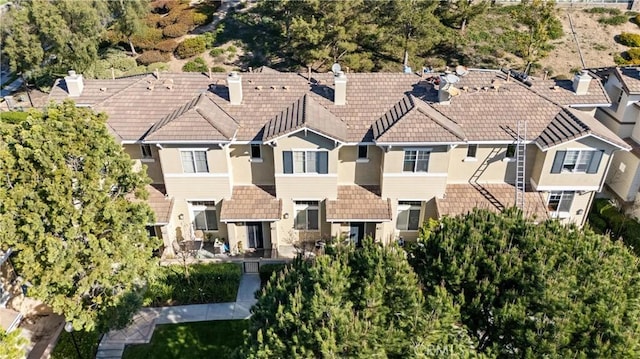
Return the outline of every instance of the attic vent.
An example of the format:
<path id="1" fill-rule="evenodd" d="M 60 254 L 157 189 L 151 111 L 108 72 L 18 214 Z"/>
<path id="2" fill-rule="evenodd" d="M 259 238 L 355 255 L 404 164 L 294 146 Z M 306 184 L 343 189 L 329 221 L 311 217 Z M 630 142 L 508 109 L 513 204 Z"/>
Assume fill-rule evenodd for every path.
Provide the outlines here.
<path id="1" fill-rule="evenodd" d="M 102 92 L 106 92 L 107 90 L 107 88 L 105 87 L 101 87 L 99 90 Z"/>
<path id="2" fill-rule="evenodd" d="M 281 88 L 284 90 L 289 90 L 289 86 L 286 86 L 286 85 Z"/>
<path id="3" fill-rule="evenodd" d="M 469 90 L 469 86 L 463 86 L 462 89 L 463 91 L 467 92 Z"/>
<path id="4" fill-rule="evenodd" d="M 262 90 L 263 86 L 256 86 L 255 89 L 259 91 Z"/>
<path id="5" fill-rule="evenodd" d="M 172 80 L 174 79 L 168 79 L 164 81 L 163 84 L 167 89 L 171 90 L 173 86 L 174 81 Z"/>
<path id="6" fill-rule="evenodd" d="M 277 86 L 273 85 L 269 87 L 273 90 L 277 89 L 276 88 L 276 87 Z"/>
<path id="7" fill-rule="evenodd" d="M 149 83 L 147 87 L 148 90 L 153 90 L 155 86 L 155 84 L 153 83 Z"/>

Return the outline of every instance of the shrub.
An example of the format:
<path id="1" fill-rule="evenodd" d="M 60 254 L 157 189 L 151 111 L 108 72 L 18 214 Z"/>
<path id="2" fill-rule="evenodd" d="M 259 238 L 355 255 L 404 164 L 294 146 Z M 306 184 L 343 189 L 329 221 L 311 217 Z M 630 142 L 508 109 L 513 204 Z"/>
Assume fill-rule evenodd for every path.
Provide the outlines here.
<path id="1" fill-rule="evenodd" d="M 239 265 L 230 263 L 196 264 L 188 266 L 189 277 L 186 278 L 183 266 L 177 265 L 162 267 L 157 280 L 150 284 L 144 296 L 144 306 L 153 306 L 180 305 L 225 302 L 231 302 L 235 301 L 241 276 L 241 270 Z"/>
<path id="2" fill-rule="evenodd" d="M 204 42 L 205 40 L 206 48 L 208 49 L 213 47 L 216 39 L 216 34 L 212 32 L 206 32 L 203 34 L 199 36 L 203 38 Z"/>
<path id="3" fill-rule="evenodd" d="M 156 70 L 161 71 L 166 71 L 169 69 L 168 64 L 167 64 L 163 62 L 155 62 L 157 63 L 153 63 L 147 66 L 147 72 L 152 72 Z"/>
<path id="4" fill-rule="evenodd" d="M 609 14 L 614 16 L 622 14 L 621 10 L 620 10 L 616 8 L 594 7 L 593 8 L 585 9 L 584 11 L 588 13 L 597 14 Z"/>
<path id="5" fill-rule="evenodd" d="M 4 112 L 0 112 L 0 122 L 15 124 L 23 121 L 29 116 L 28 112 L 14 111 L 8 111 Z"/>
<path id="6" fill-rule="evenodd" d="M 263 286 L 266 284 L 273 274 L 273 273 L 277 273 L 279 272 L 286 267 L 286 263 L 273 263 L 271 264 L 266 264 L 260 265 L 259 272 L 260 279 Z"/>
<path id="7" fill-rule="evenodd" d="M 223 54 L 224 54 L 224 49 L 218 48 L 213 48 L 209 53 L 210 56 L 215 57 L 219 56 Z"/>
<path id="8" fill-rule="evenodd" d="M 172 39 L 168 39 L 160 42 L 156 44 L 155 49 L 159 50 L 159 51 L 171 53 L 172 52 L 176 49 L 178 45 L 177 41 L 176 41 Z"/>
<path id="9" fill-rule="evenodd" d="M 625 15 L 615 15 L 617 16 L 603 17 L 599 18 L 598 21 L 599 23 L 607 25 L 620 25 L 625 23 L 630 19 Z"/>
<path id="10" fill-rule="evenodd" d="M 626 59 L 620 54 L 615 54 L 613 59 L 616 64 L 619 65 L 624 65 L 628 63 Z"/>
<path id="11" fill-rule="evenodd" d="M 166 62 L 170 60 L 170 55 L 167 53 L 163 53 L 159 51 L 155 50 L 149 50 L 151 51 L 146 51 L 142 54 L 138 56 L 136 60 L 139 64 L 144 65 L 148 65 L 153 63 L 162 62 Z"/>
<path id="12" fill-rule="evenodd" d="M 636 255 L 640 255 L 640 223 L 633 218 L 627 216 L 623 213 L 606 199 L 595 199 L 593 207 L 588 217 L 590 225 L 598 232 L 603 234 L 610 233 L 611 238 L 615 240 L 621 237 L 623 241 Z"/>
<path id="13" fill-rule="evenodd" d="M 153 28 L 157 28 L 159 24 L 159 22 L 162 18 L 162 15 L 158 14 L 150 13 L 145 17 L 144 21 L 146 25 Z"/>
<path id="14" fill-rule="evenodd" d="M 201 53 L 206 50 L 206 45 L 204 39 L 200 37 L 196 37 L 194 38 L 190 38 L 186 39 L 180 43 L 175 51 L 176 57 L 183 59 L 191 57 Z"/>
<path id="15" fill-rule="evenodd" d="M 218 66 L 215 66 L 211 67 L 211 69 L 212 72 L 222 73 L 226 72 L 226 69 L 224 67 Z"/>
<path id="16" fill-rule="evenodd" d="M 199 26 L 204 24 L 207 23 L 209 17 L 205 14 L 198 12 L 194 12 L 193 17 L 193 19 L 194 25 Z"/>
<path id="17" fill-rule="evenodd" d="M 163 30 L 163 33 L 165 37 L 175 38 L 183 36 L 187 34 L 190 28 L 186 25 L 181 23 L 177 23 L 166 26 Z"/>
<path id="18" fill-rule="evenodd" d="M 640 34 L 624 32 L 618 36 L 618 42 L 623 45 L 631 47 L 640 47 Z"/>
<path id="19" fill-rule="evenodd" d="M 231 54 L 235 54 L 237 52 L 237 48 L 234 46 L 233 45 L 229 46 L 226 50 L 226 52 L 230 53 Z"/>
<path id="20" fill-rule="evenodd" d="M 626 52 L 628 56 L 631 61 L 636 61 L 640 60 L 640 48 L 636 47 L 628 50 Z"/>
<path id="21" fill-rule="evenodd" d="M 147 28 L 139 34 L 133 35 L 131 39 L 132 43 L 137 49 L 141 49 L 145 50 L 149 49 L 153 49 L 158 42 L 162 41 L 162 30 L 158 29 L 151 28 Z"/>
<path id="22" fill-rule="evenodd" d="M 208 71 L 208 67 L 205 61 L 205 60 L 200 57 L 198 57 L 193 60 L 188 62 L 182 67 L 182 71 L 187 72 L 206 72 Z"/>

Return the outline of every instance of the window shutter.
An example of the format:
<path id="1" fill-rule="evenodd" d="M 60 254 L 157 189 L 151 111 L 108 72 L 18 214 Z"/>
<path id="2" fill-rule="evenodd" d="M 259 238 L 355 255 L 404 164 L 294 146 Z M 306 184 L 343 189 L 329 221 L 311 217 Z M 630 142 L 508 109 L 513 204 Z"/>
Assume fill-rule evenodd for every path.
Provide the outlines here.
<path id="1" fill-rule="evenodd" d="M 599 168 L 600 163 L 603 155 L 604 150 L 600 150 L 598 151 L 594 151 L 593 155 L 590 162 L 588 166 L 587 173 L 592 174 L 597 173 Z"/>
<path id="2" fill-rule="evenodd" d="M 293 173 L 293 159 L 292 152 L 290 151 L 284 151 L 283 154 L 283 159 L 284 173 L 288 173 L 289 174 Z"/>
<path id="3" fill-rule="evenodd" d="M 328 172 L 328 152 L 324 151 L 321 151 L 317 152 L 317 173 L 322 174 L 327 174 Z"/>
<path id="4" fill-rule="evenodd" d="M 557 151 L 555 155 L 555 158 L 552 166 L 551 173 L 561 173 L 562 168 L 566 154 L 566 151 Z"/>

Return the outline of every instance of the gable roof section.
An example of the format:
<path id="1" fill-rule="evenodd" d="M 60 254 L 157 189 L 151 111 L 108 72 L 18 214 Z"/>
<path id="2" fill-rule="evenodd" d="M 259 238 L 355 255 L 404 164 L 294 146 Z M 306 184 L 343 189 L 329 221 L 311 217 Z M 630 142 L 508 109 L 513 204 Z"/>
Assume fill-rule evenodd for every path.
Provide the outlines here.
<path id="1" fill-rule="evenodd" d="M 609 105 L 611 101 L 603 86 L 602 82 L 594 77 L 593 73 L 589 75 L 593 78 L 591 79 L 587 93 L 583 95 L 576 95 L 573 89 L 573 80 L 536 80 L 532 82 L 531 90 L 544 97 L 560 105 L 565 106 Z"/>
<path id="2" fill-rule="evenodd" d="M 550 148 L 564 143 L 591 135 L 622 149 L 629 149 L 629 146 L 617 136 L 603 125 L 589 115 L 580 113 L 580 111 L 568 108 L 563 108 L 542 132 L 536 140 L 537 145 L 544 151 Z"/>
<path id="3" fill-rule="evenodd" d="M 412 95 L 408 95 L 404 97 L 372 125 L 374 140 L 379 143 L 404 142 L 430 143 L 457 142 L 467 140 L 464 132 L 460 126 L 451 120 L 447 118 L 425 103 Z"/>
<path id="4" fill-rule="evenodd" d="M 640 72 L 637 67 L 617 67 L 614 69 L 614 73 L 618 78 L 622 84 L 625 91 L 630 94 L 640 94 Z"/>
<path id="5" fill-rule="evenodd" d="M 348 129 L 346 124 L 327 109 L 307 94 L 305 94 L 275 117 L 268 121 L 264 128 L 263 141 L 268 142 L 283 136 L 297 132 L 303 129 L 307 129 L 326 137 L 341 142 L 347 141 Z"/>
<path id="6" fill-rule="evenodd" d="M 153 126 L 145 137 L 144 141 L 167 141 L 184 140 L 195 141 L 199 140 L 204 141 L 229 141 L 234 138 L 239 125 L 223 110 L 204 93 L 175 110 Z"/>

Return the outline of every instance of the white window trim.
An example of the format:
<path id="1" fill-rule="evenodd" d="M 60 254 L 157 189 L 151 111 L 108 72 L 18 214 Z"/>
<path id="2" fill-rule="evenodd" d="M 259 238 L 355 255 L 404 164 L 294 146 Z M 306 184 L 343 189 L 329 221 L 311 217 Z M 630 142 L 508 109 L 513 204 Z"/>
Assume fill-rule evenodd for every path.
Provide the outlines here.
<path id="1" fill-rule="evenodd" d="M 573 204 L 575 200 L 576 194 L 574 191 L 550 191 L 547 196 L 546 204 L 547 206 L 547 210 L 551 217 L 554 218 L 569 218 L 571 215 L 571 211 L 553 211 L 548 208 L 551 198 L 552 192 L 560 192 L 560 199 L 558 203 L 558 209 L 561 206 L 565 193 L 571 192 L 573 193 L 573 197 L 571 200 L 571 206 L 569 207 L 573 207 Z"/>
<path id="2" fill-rule="evenodd" d="M 563 161 L 560 174 L 591 174 L 587 172 L 593 157 L 594 153 L 598 151 L 593 149 L 584 149 L 586 148 L 578 149 L 568 148 L 564 150 L 566 151 L 564 160 Z M 576 162 L 574 170 L 567 170 L 564 168 L 567 158 L 567 154 L 570 152 L 578 152 L 578 157 L 576 158 Z M 591 152 L 592 156 L 587 163 L 584 171 L 577 171 L 576 169 L 579 162 L 582 156 L 585 152 Z"/>
<path id="3" fill-rule="evenodd" d="M 209 199 L 205 200 L 188 200 L 188 206 L 190 217 L 191 228 L 192 232 L 199 230 L 195 226 L 195 211 L 204 211 L 208 209 L 213 209 L 216 214 L 216 221 L 220 223 L 219 218 L 219 214 L 216 207 L 218 203 L 214 200 Z M 213 202 L 214 206 L 198 205 L 194 205 L 193 202 Z M 217 229 L 207 229 L 202 231 L 211 232 L 216 232 L 220 230 L 219 223 L 216 224 Z"/>
<path id="4" fill-rule="evenodd" d="M 180 156 L 180 161 L 182 166 L 183 174 L 190 174 L 188 175 L 197 174 L 209 174 L 211 170 L 209 163 L 208 154 L 208 149 L 204 149 L 200 148 L 194 149 L 181 148 L 180 150 L 179 148 Z M 205 159 L 207 167 L 207 171 L 205 172 L 198 172 L 197 169 L 196 162 L 194 154 L 194 152 L 204 152 L 205 154 Z M 194 165 L 194 171 L 196 172 L 186 172 L 185 170 L 184 163 L 182 157 L 182 153 L 185 152 L 189 152 L 191 153 Z"/>
<path id="5" fill-rule="evenodd" d="M 292 169 L 294 172 L 290 174 L 282 173 L 287 176 L 296 175 L 308 175 L 325 176 L 330 173 L 322 174 L 317 172 L 317 161 L 316 164 L 316 171 L 311 172 L 307 171 L 307 160 L 306 160 L 308 152 L 315 152 L 313 153 L 322 152 L 327 152 L 327 172 L 329 172 L 329 150 L 325 149 L 312 149 L 306 148 L 302 149 L 291 149 L 287 151 L 292 152 Z M 304 152 L 305 163 L 304 164 L 305 168 L 305 172 L 295 172 L 295 161 L 293 158 L 295 152 Z M 284 163 L 283 168 L 284 170 Z"/>
<path id="6" fill-rule="evenodd" d="M 403 159 L 402 164 L 403 168 L 402 172 L 405 173 L 429 173 L 429 163 L 431 162 L 431 158 L 432 148 L 404 148 L 403 151 Z M 406 153 L 408 151 L 415 151 L 416 153 L 416 160 L 414 166 L 414 170 L 412 171 L 404 171 L 404 165 Z M 429 159 L 427 163 L 427 171 L 417 171 L 415 170 L 418 163 L 417 157 L 419 153 L 420 152 L 427 152 L 429 156 Z"/>
<path id="7" fill-rule="evenodd" d="M 396 223 L 395 230 L 399 231 L 408 232 L 413 232 L 419 230 L 420 226 L 420 221 L 422 217 L 422 200 L 419 205 L 400 204 L 400 202 L 419 202 L 417 201 L 411 201 L 403 200 L 398 202 L 396 217 Z M 418 228 L 414 229 L 409 229 L 408 226 L 410 217 L 408 215 L 407 218 L 406 229 L 399 229 L 398 226 L 399 222 L 398 221 L 399 213 L 402 211 L 410 211 L 413 210 L 419 210 L 419 223 Z"/>
<path id="8" fill-rule="evenodd" d="M 320 200 L 314 200 L 296 199 L 293 201 L 294 207 L 294 211 L 293 226 L 294 230 L 301 232 L 320 232 L 322 225 L 321 221 L 320 206 Z M 307 211 L 308 209 L 317 210 L 318 216 L 318 229 L 308 229 L 308 223 L 309 225 L 308 216 L 308 211 L 307 214 L 307 220 L 305 224 L 306 229 L 299 229 L 295 228 L 295 222 L 297 215 L 300 211 Z M 317 205 L 301 204 L 296 203 L 299 202 L 317 202 Z"/>

